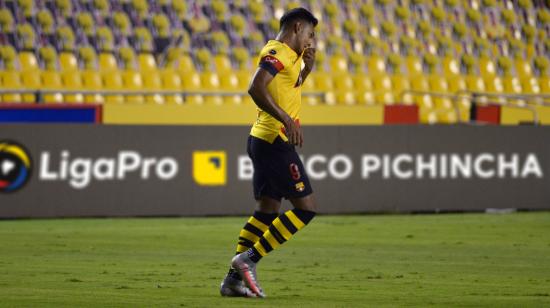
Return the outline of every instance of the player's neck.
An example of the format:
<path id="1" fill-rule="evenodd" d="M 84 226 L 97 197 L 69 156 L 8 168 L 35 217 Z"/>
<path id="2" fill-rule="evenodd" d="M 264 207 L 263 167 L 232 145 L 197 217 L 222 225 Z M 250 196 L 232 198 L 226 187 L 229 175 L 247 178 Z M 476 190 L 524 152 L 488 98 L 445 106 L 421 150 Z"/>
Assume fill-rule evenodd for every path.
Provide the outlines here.
<path id="1" fill-rule="evenodd" d="M 294 42 L 292 33 L 284 32 L 279 32 L 276 38 L 275 39 L 285 44 L 291 48 L 296 54 L 299 54 L 295 45 L 296 45 Z"/>

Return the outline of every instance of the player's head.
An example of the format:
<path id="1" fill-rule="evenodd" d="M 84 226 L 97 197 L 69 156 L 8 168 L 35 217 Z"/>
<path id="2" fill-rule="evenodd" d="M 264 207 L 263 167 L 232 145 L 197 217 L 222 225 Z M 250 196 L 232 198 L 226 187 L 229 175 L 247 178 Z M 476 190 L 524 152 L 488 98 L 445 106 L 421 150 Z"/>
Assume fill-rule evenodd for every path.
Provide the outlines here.
<path id="1" fill-rule="evenodd" d="M 306 47 L 315 47 L 315 38 L 314 29 L 318 22 L 311 12 L 304 8 L 295 8 L 286 12 L 280 19 L 280 32 L 290 32 L 294 34 L 294 46 L 293 47 L 297 53 L 301 54 Z"/>

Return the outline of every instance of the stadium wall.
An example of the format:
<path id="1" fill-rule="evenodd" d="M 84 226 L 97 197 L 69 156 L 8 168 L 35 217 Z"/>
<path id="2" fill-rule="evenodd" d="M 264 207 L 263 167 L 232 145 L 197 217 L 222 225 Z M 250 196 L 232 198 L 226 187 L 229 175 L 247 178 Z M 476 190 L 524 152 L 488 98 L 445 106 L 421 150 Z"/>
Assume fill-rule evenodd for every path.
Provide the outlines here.
<path id="1" fill-rule="evenodd" d="M 110 125 L 94 126 L 78 124 L 50 125 L 10 125 L 0 125 L 0 217 L 155 216 L 237 215 L 250 213 L 254 206 L 251 188 L 252 168 L 245 149 L 249 126 L 125 126 Z M 491 208 L 550 209 L 550 127 L 519 126 L 513 127 L 441 126 L 304 126 L 305 146 L 300 150 L 323 213 L 413 212 L 418 211 L 480 211 Z"/>

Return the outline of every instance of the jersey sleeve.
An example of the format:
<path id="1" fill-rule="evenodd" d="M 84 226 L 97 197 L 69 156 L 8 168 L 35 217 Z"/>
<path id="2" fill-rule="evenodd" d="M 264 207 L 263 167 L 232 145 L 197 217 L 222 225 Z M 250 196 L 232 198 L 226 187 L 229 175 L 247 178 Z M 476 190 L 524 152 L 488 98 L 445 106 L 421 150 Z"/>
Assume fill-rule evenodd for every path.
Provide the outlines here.
<path id="1" fill-rule="evenodd" d="M 273 76 L 274 76 L 285 68 L 284 61 L 284 54 L 282 49 L 275 47 L 270 48 L 266 48 L 260 53 L 259 67 L 266 70 Z"/>

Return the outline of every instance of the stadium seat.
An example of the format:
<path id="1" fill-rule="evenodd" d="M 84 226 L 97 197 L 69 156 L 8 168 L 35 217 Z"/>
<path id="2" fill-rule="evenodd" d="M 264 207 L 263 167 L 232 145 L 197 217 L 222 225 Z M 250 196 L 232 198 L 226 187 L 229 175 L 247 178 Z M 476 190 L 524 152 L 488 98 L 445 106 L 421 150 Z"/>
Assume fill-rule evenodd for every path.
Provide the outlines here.
<path id="1" fill-rule="evenodd" d="M 242 95 L 244 92 L 239 91 L 239 81 L 237 75 L 231 72 L 227 72 L 227 73 L 219 75 L 220 83 L 220 90 L 230 92 L 235 92 L 235 95 L 228 95 L 223 97 L 224 104 L 234 104 L 239 105 L 243 103 Z"/>
<path id="2" fill-rule="evenodd" d="M 20 71 L 25 71 L 29 70 L 36 71 L 39 69 L 38 64 L 37 58 L 33 52 L 25 51 L 23 51 L 18 54 L 18 58 L 20 66 Z"/>
<path id="3" fill-rule="evenodd" d="M 182 84 L 182 88 L 183 92 L 194 92 L 201 91 L 201 78 L 199 74 L 195 72 L 180 73 Z M 200 104 L 204 103 L 203 95 L 193 94 L 186 94 L 184 99 L 186 103 L 195 104 Z"/>
<path id="4" fill-rule="evenodd" d="M 191 72 L 196 72 L 195 64 L 194 64 L 193 60 L 189 54 L 184 54 L 179 57 L 177 66 L 178 70 L 180 73 Z"/>
<path id="5" fill-rule="evenodd" d="M 0 79 L 2 83 L 1 86 L 2 89 L 7 89 L 16 90 L 22 88 L 19 71 L 11 70 L 2 70 L 0 73 Z M 2 102 L 9 103 L 16 103 L 23 102 L 22 95 L 16 93 L 12 94 L 4 94 L 1 96 Z M 34 98 L 33 100 L 30 102 L 34 102 Z"/>
<path id="6" fill-rule="evenodd" d="M 430 91 L 443 94 L 449 94 L 449 86 L 446 79 L 443 76 L 432 74 L 428 76 L 428 79 Z M 434 96 L 433 101 L 436 108 L 443 109 L 448 109 L 453 108 L 453 104 L 450 98 L 446 97 Z M 450 122 L 445 122 L 448 123 Z"/>
<path id="7" fill-rule="evenodd" d="M 26 71 L 22 71 L 20 75 L 21 81 L 22 86 L 26 89 L 34 90 L 38 90 L 42 88 L 42 82 L 41 78 L 40 71 L 34 71 L 28 70 Z M 23 94 L 23 101 L 33 103 L 38 101 L 38 98 L 33 94 Z"/>
<path id="8" fill-rule="evenodd" d="M 424 92 L 429 92 L 430 90 L 428 79 L 424 75 L 420 75 L 411 79 L 411 89 L 415 91 Z M 434 108 L 432 97 L 431 95 L 426 93 L 427 94 L 418 94 L 413 97 L 414 102 L 422 108 Z"/>
<path id="9" fill-rule="evenodd" d="M 102 82 L 104 90 L 116 91 L 120 91 L 124 90 L 123 82 L 121 73 L 117 70 L 113 70 L 102 73 Z M 104 99 L 105 103 L 124 103 L 126 98 L 121 95 L 117 95 L 114 94 L 110 95 L 105 95 Z"/>
<path id="10" fill-rule="evenodd" d="M 99 55 L 99 70 L 102 72 L 107 72 L 115 70 L 119 69 L 118 68 L 117 61 L 115 57 L 112 53 L 102 52 Z"/>
<path id="11" fill-rule="evenodd" d="M 72 70 L 73 71 L 66 71 L 61 74 L 61 78 L 64 89 L 77 91 L 81 91 L 83 88 L 82 78 L 81 77 L 80 72 Z M 84 103 L 84 94 L 64 94 L 64 103 Z"/>
<path id="12" fill-rule="evenodd" d="M 381 57 L 377 56 L 370 56 L 368 57 L 367 58 L 367 63 L 369 75 L 372 77 L 376 77 L 376 76 L 385 74 L 386 70 L 385 63 L 383 59 Z"/>
<path id="13" fill-rule="evenodd" d="M 353 77 L 354 87 L 355 91 L 355 97 L 357 101 L 357 104 L 367 105 L 371 105 L 375 104 L 375 99 L 373 89 L 373 84 L 371 78 L 365 74 L 361 73 L 356 73 Z"/>
<path id="14" fill-rule="evenodd" d="M 141 72 L 153 72 L 157 70 L 157 64 L 155 58 L 152 54 L 148 53 L 139 53 L 138 58 L 139 68 Z"/>
<path id="15" fill-rule="evenodd" d="M 59 55 L 59 66 L 61 71 L 73 71 L 78 70 L 78 64 L 77 59 L 72 52 L 61 52 Z"/>
<path id="16" fill-rule="evenodd" d="M 408 78 L 405 77 L 401 74 L 395 74 L 390 76 L 391 82 L 391 87 L 394 99 L 396 100 L 396 103 L 413 104 L 413 94 L 405 92 L 411 90 L 411 86 Z M 410 77 L 413 78 L 415 77 Z"/>
<path id="17" fill-rule="evenodd" d="M 143 91 L 143 81 L 142 77 L 138 71 L 131 69 L 126 69 L 121 72 L 122 77 L 123 89 L 131 91 Z M 125 96 L 124 103 L 135 103 L 139 104 L 144 102 L 144 96 L 140 94 L 130 95 Z"/>
<path id="18" fill-rule="evenodd" d="M 41 72 L 41 89 L 48 90 L 60 90 L 64 88 L 62 83 L 60 74 L 56 71 L 52 70 L 45 70 Z M 43 94 L 43 101 L 46 103 L 63 103 L 63 95 L 59 92 L 55 92 L 50 94 Z"/>
<path id="19" fill-rule="evenodd" d="M 162 81 L 161 76 L 158 71 L 149 71 L 141 73 L 141 78 L 143 81 L 143 89 L 150 91 L 159 91 L 162 87 Z M 159 94 L 155 94 L 151 95 L 145 95 L 145 102 L 148 103 L 160 104 L 164 104 L 165 102 L 164 96 Z"/>
<path id="20" fill-rule="evenodd" d="M 162 86 L 164 90 L 175 91 L 182 92 L 182 82 L 180 76 L 174 70 L 170 69 L 164 69 L 160 71 L 161 76 Z M 184 101 L 182 95 L 176 95 L 169 95 L 164 98 L 166 104 L 172 104 L 181 105 Z"/>
<path id="21" fill-rule="evenodd" d="M 375 104 L 392 104 L 396 102 L 397 98 L 395 98 L 391 90 L 392 85 L 391 79 L 388 75 L 380 75 L 373 78 L 373 90 L 375 94 Z"/>
<path id="22" fill-rule="evenodd" d="M 200 74 L 201 82 L 201 87 L 202 91 L 215 94 L 216 92 L 220 90 L 220 80 L 218 74 L 213 72 L 204 72 Z M 220 95 L 204 95 L 204 103 L 207 104 L 220 105 L 224 102 Z"/>
<path id="23" fill-rule="evenodd" d="M 90 69 L 86 69 L 81 72 L 81 77 L 83 90 L 90 91 L 98 91 L 103 89 L 103 83 L 101 75 L 98 71 Z M 85 94 L 84 97 L 84 102 L 89 103 L 104 103 L 105 99 L 103 95 L 97 94 Z"/>
<path id="24" fill-rule="evenodd" d="M 344 105 L 355 105 L 355 95 L 353 79 L 348 73 L 341 72 L 338 74 L 333 74 L 334 86 L 336 97 L 336 103 Z"/>
<path id="25" fill-rule="evenodd" d="M 224 74 L 229 72 L 232 70 L 231 63 L 229 59 L 226 55 L 222 54 L 217 54 L 219 55 L 214 56 L 214 65 L 218 74 Z"/>

